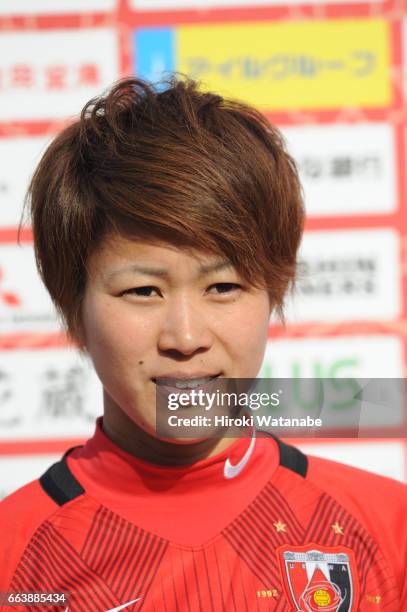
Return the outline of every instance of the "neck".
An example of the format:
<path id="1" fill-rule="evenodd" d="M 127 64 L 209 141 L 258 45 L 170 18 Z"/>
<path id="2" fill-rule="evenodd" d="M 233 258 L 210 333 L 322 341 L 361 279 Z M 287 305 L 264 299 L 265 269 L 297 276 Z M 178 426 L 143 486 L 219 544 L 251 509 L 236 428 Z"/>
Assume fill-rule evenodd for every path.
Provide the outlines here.
<path id="1" fill-rule="evenodd" d="M 196 441 L 191 440 L 183 441 L 176 440 L 169 442 L 158 438 L 146 432 L 133 421 L 117 406 L 112 406 L 110 402 L 105 402 L 102 428 L 107 437 L 125 451 L 141 460 L 164 466 L 180 466 L 192 464 L 200 460 L 211 457 L 223 451 L 235 442 L 237 438 L 233 437 L 212 438 Z"/>

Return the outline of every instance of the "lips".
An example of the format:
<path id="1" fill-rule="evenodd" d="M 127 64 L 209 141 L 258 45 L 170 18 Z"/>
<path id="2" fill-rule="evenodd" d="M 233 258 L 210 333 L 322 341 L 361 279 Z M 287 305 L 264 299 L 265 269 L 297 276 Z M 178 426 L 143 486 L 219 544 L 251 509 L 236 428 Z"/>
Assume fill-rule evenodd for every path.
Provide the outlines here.
<path id="1" fill-rule="evenodd" d="M 221 374 L 205 374 L 199 373 L 199 375 L 184 374 L 182 376 L 177 373 L 177 375 L 168 375 L 157 377 L 152 379 L 157 388 L 157 393 L 166 395 L 175 393 L 177 394 L 190 395 L 195 391 L 201 391 L 205 393 L 210 393 L 215 391 L 218 384 L 217 381 Z"/>
<path id="2" fill-rule="evenodd" d="M 157 386 L 174 388 L 180 390 L 188 390 L 200 388 L 206 385 L 220 376 L 218 375 L 208 375 L 204 376 L 189 376 L 181 377 L 169 376 L 153 378 L 153 381 Z"/>

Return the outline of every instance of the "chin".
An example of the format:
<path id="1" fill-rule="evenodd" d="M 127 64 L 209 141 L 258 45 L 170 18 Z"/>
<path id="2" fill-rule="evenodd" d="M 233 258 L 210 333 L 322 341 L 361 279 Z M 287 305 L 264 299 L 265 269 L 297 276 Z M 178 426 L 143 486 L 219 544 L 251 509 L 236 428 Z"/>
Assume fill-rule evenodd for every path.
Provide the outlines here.
<path id="1" fill-rule="evenodd" d="M 174 445 L 185 445 L 183 446 L 190 445 L 205 442 L 212 438 L 207 436 L 203 437 L 198 437 L 194 438 L 190 437 L 162 437 L 156 435 L 155 437 L 161 441 Z"/>

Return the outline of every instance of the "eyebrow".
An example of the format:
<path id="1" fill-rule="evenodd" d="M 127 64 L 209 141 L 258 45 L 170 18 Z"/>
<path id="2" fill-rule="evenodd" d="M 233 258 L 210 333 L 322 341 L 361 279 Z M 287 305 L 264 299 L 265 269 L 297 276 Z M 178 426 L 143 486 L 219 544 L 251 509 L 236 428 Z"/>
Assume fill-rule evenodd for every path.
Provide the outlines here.
<path id="1" fill-rule="evenodd" d="M 168 278 L 170 274 L 168 270 L 164 268 L 158 268 L 136 264 L 131 264 L 131 265 L 116 269 L 105 276 L 106 280 L 109 281 L 121 274 L 128 272 L 133 272 L 148 276 L 154 276 L 162 278 Z M 220 260 L 209 264 L 200 265 L 199 269 L 198 276 L 202 276 L 228 268 L 233 267 L 231 260 Z"/>

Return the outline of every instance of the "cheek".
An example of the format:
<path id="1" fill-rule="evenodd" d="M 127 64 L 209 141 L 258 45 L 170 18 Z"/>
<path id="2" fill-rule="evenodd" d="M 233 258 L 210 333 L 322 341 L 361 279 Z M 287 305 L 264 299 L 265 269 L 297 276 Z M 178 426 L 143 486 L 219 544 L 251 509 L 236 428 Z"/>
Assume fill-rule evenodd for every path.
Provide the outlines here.
<path id="1" fill-rule="evenodd" d="M 131 416 L 135 408 L 135 398 L 139 397 L 138 393 L 145 393 L 145 375 L 142 364 L 151 344 L 151 335 L 142 324 L 135 324 L 134 317 L 130 320 L 116 309 L 113 316 L 109 308 L 102 308 L 100 306 L 91 310 L 92 315 L 85 318 L 87 342 L 87 349 L 93 363 L 96 372 L 104 388 L 110 397 L 126 412 Z"/>
<path id="2" fill-rule="evenodd" d="M 102 299 L 90 299 L 84 304 L 83 313 L 83 320 L 87 345 L 90 351 L 98 351 L 107 348 L 114 351 L 129 350 L 134 343 L 136 337 L 141 341 L 143 337 L 142 330 L 142 326 L 137 318 L 125 306 L 121 306 L 110 298 Z"/>
<path id="3" fill-rule="evenodd" d="M 98 303 L 96 304 L 88 304 L 83 313 L 86 346 L 89 353 L 99 374 L 109 378 L 119 375 L 124 376 L 128 370 L 133 375 L 138 362 L 146 352 L 152 336 L 151 325 L 147 326 L 145 322 L 136 317 L 125 308 L 120 309 L 108 303 Z"/>
<path id="4" fill-rule="evenodd" d="M 257 363 L 262 360 L 266 342 L 267 342 L 270 314 L 268 301 L 264 300 L 255 300 L 247 304 L 245 308 L 231 316 L 229 321 L 225 321 L 225 331 L 227 331 L 228 336 L 233 345 L 233 352 L 235 357 L 245 364 L 249 363 L 254 359 Z"/>
<path id="5" fill-rule="evenodd" d="M 241 328 L 236 337 L 236 344 L 239 357 L 246 363 L 253 360 L 257 361 L 262 359 L 267 339 L 268 325 L 257 325 L 253 324 L 244 329 Z"/>

